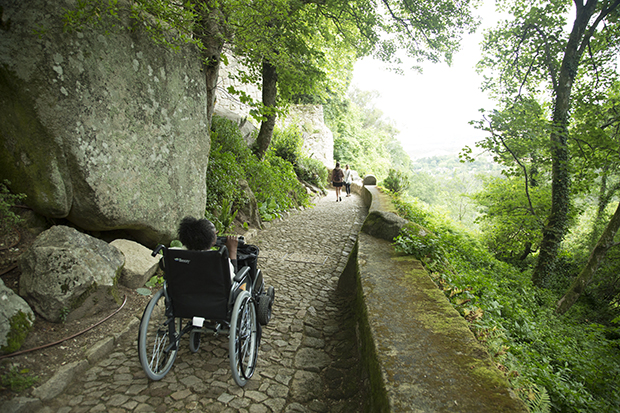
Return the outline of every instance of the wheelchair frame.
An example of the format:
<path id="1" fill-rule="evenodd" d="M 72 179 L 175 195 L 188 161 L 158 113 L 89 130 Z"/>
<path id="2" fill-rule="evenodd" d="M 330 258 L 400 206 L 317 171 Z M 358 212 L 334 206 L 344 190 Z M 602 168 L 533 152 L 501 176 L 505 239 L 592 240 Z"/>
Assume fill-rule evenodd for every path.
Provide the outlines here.
<path id="1" fill-rule="evenodd" d="M 163 287 L 155 293 L 144 311 L 140 324 L 138 338 L 138 350 L 140 362 L 147 376 L 153 380 L 160 380 L 170 371 L 177 355 L 181 338 L 189 332 L 190 351 L 198 352 L 202 335 L 207 334 L 219 335 L 228 333 L 229 337 L 229 357 L 231 370 L 234 381 L 240 386 L 244 386 L 254 373 L 257 362 L 261 324 L 266 325 L 270 318 L 274 295 L 273 286 L 264 292 L 261 272 L 257 268 L 255 278 L 251 279 L 251 267 L 245 266 L 239 269 L 230 283 L 230 288 L 225 308 L 217 309 L 215 319 L 209 317 L 213 312 L 200 313 L 201 309 L 190 319 L 187 311 L 194 311 L 184 308 L 183 318 L 174 312 L 173 301 L 180 297 L 171 297 L 168 280 L 171 275 L 165 271 Z M 185 250 L 169 249 L 160 244 L 152 253 L 154 257 L 161 251 L 165 257 L 161 260 L 169 259 L 168 254 L 183 256 Z M 221 260 L 226 266 L 222 277 L 230 277 L 227 265 L 228 251 L 223 247 L 218 251 L 198 252 L 219 254 Z"/>

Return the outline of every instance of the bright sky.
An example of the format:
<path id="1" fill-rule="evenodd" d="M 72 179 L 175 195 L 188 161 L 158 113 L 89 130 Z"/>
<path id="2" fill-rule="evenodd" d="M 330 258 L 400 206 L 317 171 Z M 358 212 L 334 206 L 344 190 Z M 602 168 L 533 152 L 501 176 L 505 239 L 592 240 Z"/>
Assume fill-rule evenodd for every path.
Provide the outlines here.
<path id="1" fill-rule="evenodd" d="M 477 13 L 483 17 L 481 26 L 475 34 L 466 36 L 461 43 L 461 50 L 453 56 L 452 67 L 445 64 L 422 64 L 423 74 L 410 70 L 404 65 L 405 75 L 398 75 L 386 70 L 381 62 L 366 58 L 356 64 L 352 85 L 364 91 L 379 91 L 380 97 L 375 102 L 377 108 L 383 111 L 385 117 L 392 119 L 401 133 L 398 138 L 412 159 L 437 155 L 457 154 L 466 144 L 474 149 L 474 143 L 484 137 L 483 132 L 476 130 L 468 121 L 481 119 L 479 108 L 492 109 L 495 105 L 480 90 L 482 79 L 475 71 L 474 67 L 480 57 L 479 44 L 482 39 L 482 29 L 494 24 L 493 8 L 486 6 Z"/>

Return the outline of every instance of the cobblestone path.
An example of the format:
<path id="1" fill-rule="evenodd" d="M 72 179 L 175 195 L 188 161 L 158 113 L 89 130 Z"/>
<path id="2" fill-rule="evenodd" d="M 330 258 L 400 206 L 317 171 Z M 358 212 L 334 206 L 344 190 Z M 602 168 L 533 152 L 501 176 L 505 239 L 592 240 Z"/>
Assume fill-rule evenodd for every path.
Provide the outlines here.
<path id="1" fill-rule="evenodd" d="M 183 337 L 180 350 L 172 370 L 160 382 L 149 381 L 142 370 L 137 355 L 137 331 L 124 340 L 104 359 L 81 375 L 65 392 L 45 404 L 40 413 L 112 412 L 248 412 L 252 413 L 283 412 L 359 412 L 363 410 L 366 380 L 360 362 L 353 318 L 349 305 L 336 293 L 337 281 L 367 212 L 359 196 L 343 197 L 341 202 L 335 202 L 335 192 L 330 192 L 328 196 L 317 201 L 316 207 L 293 213 L 284 220 L 271 223 L 248 242 L 260 246 L 259 267 L 263 271 L 267 285 L 274 285 L 276 292 L 272 321 L 264 328 L 256 373 L 244 388 L 237 387 L 232 378 L 228 360 L 228 336 L 204 337 L 197 353 L 190 353 L 187 336 Z"/>

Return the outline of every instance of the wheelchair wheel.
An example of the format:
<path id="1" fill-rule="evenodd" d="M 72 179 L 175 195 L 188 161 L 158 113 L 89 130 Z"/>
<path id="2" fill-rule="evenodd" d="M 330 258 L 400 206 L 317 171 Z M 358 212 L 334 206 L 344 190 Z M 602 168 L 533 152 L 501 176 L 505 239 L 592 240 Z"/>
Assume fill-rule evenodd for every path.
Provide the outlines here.
<path id="1" fill-rule="evenodd" d="M 231 319 L 229 338 L 229 356 L 231 369 L 234 380 L 242 388 L 252 376 L 256 367 L 258 349 L 257 324 L 256 310 L 250 293 L 246 291 L 242 291 L 238 296 L 235 302 Z"/>
<path id="2" fill-rule="evenodd" d="M 160 289 L 153 297 L 147 306 L 144 312 L 140 323 L 138 341 L 138 350 L 140 362 L 147 376 L 153 380 L 160 380 L 169 372 L 175 360 L 179 348 L 166 351 L 174 338 L 171 340 L 169 327 L 165 313 L 166 309 L 164 290 Z M 180 321 L 173 319 L 175 331 L 178 333 Z"/>
<path id="3" fill-rule="evenodd" d="M 191 352 L 195 353 L 199 351 L 201 340 L 201 333 L 197 331 L 191 331 L 189 337 L 189 347 Z"/>
<path id="4" fill-rule="evenodd" d="M 274 299 L 275 293 L 273 287 L 269 287 L 266 294 L 261 294 L 259 297 L 258 307 L 257 314 L 258 320 L 261 325 L 267 325 L 271 318 L 272 312 L 272 307 Z"/>

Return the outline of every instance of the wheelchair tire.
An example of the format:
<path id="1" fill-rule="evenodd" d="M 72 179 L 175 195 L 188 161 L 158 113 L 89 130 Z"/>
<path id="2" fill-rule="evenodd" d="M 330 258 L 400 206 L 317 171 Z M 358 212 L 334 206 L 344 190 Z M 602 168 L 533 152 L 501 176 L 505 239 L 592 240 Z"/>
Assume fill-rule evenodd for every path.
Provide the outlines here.
<path id="1" fill-rule="evenodd" d="M 256 366 L 258 350 L 258 327 L 257 323 L 256 310 L 251 294 L 247 291 L 242 291 L 237 297 L 234 305 L 230 323 L 229 342 L 229 356 L 231 369 L 234 380 L 240 387 L 244 386 L 254 373 Z"/>
<path id="2" fill-rule="evenodd" d="M 153 380 L 160 380 L 169 372 L 175 360 L 178 351 L 178 347 L 167 352 L 164 350 L 171 344 L 170 331 L 167 323 L 165 298 L 163 289 L 159 289 L 155 294 L 147 306 L 143 314 L 139 327 L 138 346 L 138 350 L 140 362 L 147 376 Z M 177 334 L 180 327 L 180 320 L 173 320 Z"/>
<path id="3" fill-rule="evenodd" d="M 257 315 L 258 320 L 261 325 L 267 325 L 271 319 L 272 311 L 272 305 L 273 301 L 272 297 L 267 294 L 263 294 L 259 296 Z"/>
<path id="4" fill-rule="evenodd" d="M 195 353 L 199 351 L 201 340 L 201 333 L 198 331 L 191 331 L 189 337 L 189 347 L 191 352 Z"/>

